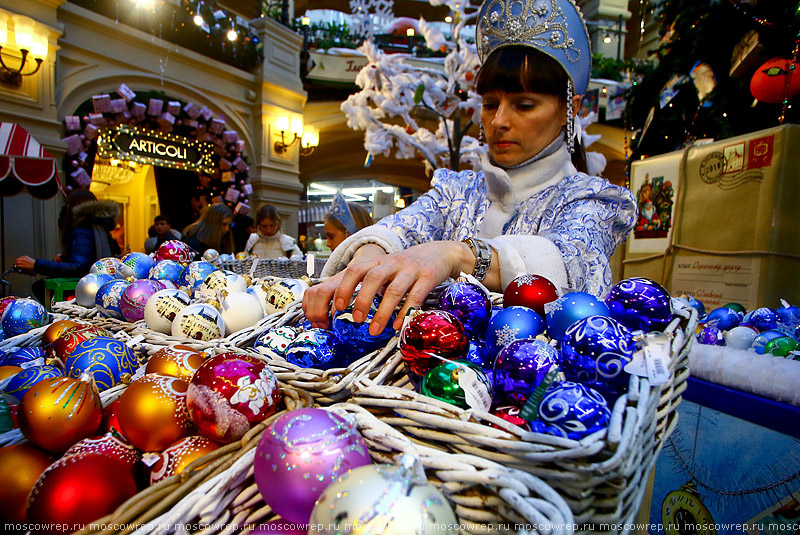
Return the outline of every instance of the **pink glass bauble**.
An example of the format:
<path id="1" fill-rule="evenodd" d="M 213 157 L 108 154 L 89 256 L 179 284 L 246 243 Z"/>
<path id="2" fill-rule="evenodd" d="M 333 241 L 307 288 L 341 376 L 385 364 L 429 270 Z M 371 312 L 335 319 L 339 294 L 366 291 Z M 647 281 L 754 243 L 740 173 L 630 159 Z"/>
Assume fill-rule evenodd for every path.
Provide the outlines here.
<path id="1" fill-rule="evenodd" d="M 156 281 L 148 279 L 141 279 L 134 281 L 123 290 L 120 301 L 120 308 L 124 318 L 130 322 L 138 321 L 144 318 L 144 314 L 145 306 L 149 298 L 162 289 L 162 286 Z"/>

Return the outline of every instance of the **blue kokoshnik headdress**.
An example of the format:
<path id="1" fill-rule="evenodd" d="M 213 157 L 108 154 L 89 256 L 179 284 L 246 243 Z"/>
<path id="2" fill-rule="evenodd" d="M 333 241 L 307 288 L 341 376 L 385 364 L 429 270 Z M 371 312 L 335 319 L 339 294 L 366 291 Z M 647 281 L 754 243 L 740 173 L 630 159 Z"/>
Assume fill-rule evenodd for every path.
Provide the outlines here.
<path id="1" fill-rule="evenodd" d="M 337 191 L 333 199 L 330 211 L 343 225 L 349 234 L 354 234 L 357 232 L 358 228 L 348 207 L 344 197 L 341 193 Z"/>

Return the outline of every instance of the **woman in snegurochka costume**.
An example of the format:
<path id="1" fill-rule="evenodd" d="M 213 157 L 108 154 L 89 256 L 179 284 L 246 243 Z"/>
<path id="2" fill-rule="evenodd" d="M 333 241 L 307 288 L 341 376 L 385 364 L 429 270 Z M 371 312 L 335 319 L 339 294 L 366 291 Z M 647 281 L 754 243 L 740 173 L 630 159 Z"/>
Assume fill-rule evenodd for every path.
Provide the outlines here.
<path id="1" fill-rule="evenodd" d="M 482 97 L 481 123 L 490 154 L 483 156 L 480 172 L 439 169 L 433 175 L 430 190 L 409 207 L 352 235 L 333 252 L 322 273 L 328 280 L 305 291 L 302 307 L 313 327 L 327 327 L 332 305 L 338 311 L 348 306 L 357 284 L 362 284 L 355 301 L 353 317 L 362 322 L 376 294 L 384 295 L 369 328 L 373 335 L 381 332 L 403 296 L 408 296 L 393 326 L 399 328 L 408 307 L 420 305 L 429 292 L 440 283 L 463 272 L 475 274 L 492 291 L 502 291 L 515 276 L 524 273 L 543 275 L 559 288 L 570 288 L 603 297 L 613 282 L 608 258 L 633 228 L 637 208 L 631 192 L 587 173 L 585 153 L 576 133 L 576 114 L 590 78 L 591 54 L 587 31 L 577 6 L 570 0 L 486 0 L 481 7 L 477 24 L 477 46 L 482 65 L 477 80 L 477 91 Z"/>

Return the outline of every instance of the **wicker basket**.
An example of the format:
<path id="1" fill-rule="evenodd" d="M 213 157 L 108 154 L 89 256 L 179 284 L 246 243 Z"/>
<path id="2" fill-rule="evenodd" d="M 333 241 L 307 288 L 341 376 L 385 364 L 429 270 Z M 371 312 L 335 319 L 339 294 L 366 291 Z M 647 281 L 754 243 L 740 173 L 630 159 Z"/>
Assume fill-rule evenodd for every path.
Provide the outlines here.
<path id="1" fill-rule="evenodd" d="M 307 260 L 293 260 L 285 258 L 277 259 L 257 259 L 250 258 L 239 260 L 218 260 L 213 263 L 220 269 L 231 271 L 241 275 L 245 274 L 249 274 L 257 278 L 263 278 L 268 276 L 284 278 L 298 278 L 304 275 L 308 275 L 307 270 Z M 314 264 L 315 266 L 314 272 L 310 277 L 319 277 L 327 259 L 321 258 L 315 258 Z M 257 262 L 254 270 L 253 266 L 253 262 Z"/>
<path id="2" fill-rule="evenodd" d="M 467 453 L 525 471 L 543 479 L 562 494 L 569 504 L 581 529 L 613 533 L 627 533 L 624 524 L 634 519 L 644 493 L 649 473 L 664 442 L 677 424 L 676 409 L 688 375 L 688 354 L 697 322 L 697 311 L 680 305 L 675 312 L 675 318 L 665 331 L 672 336 L 671 377 L 665 385 L 653 386 L 645 379 L 631 375 L 628 393 L 619 398 L 613 408 L 610 426 L 579 441 L 526 431 L 495 416 L 481 411 L 467 410 L 415 393 L 410 384 L 403 388 L 379 384 L 365 376 L 354 383 L 351 402 L 365 407 L 383 421 L 401 431 L 418 443 L 449 451 Z"/>
<path id="3" fill-rule="evenodd" d="M 124 331 L 130 333 L 142 326 L 138 323 L 131 323 L 126 321 L 103 316 L 96 307 L 89 308 L 79 305 L 73 301 L 62 301 L 53 304 L 53 310 L 68 316 L 70 319 L 92 324 L 106 329 L 113 333 L 120 331 Z"/>
<path id="4" fill-rule="evenodd" d="M 49 315 L 49 320 L 47 324 L 30 330 L 29 331 L 0 341 L 0 351 L 7 351 L 11 348 L 16 348 L 36 346 L 41 345 L 41 340 L 44 333 L 51 324 L 57 321 L 71 319 L 67 315 L 60 313 L 51 313 Z"/>

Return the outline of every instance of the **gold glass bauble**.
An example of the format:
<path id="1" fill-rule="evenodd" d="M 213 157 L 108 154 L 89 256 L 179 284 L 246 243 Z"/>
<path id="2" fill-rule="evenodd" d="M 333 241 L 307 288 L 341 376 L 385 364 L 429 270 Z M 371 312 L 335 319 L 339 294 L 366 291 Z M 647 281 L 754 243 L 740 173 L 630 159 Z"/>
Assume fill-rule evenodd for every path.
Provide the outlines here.
<path id="1" fill-rule="evenodd" d="M 165 449 L 161 454 L 161 458 L 152 466 L 150 476 L 150 483 L 153 484 L 173 475 L 181 473 L 187 466 L 197 459 L 219 448 L 220 444 L 204 436 L 194 435 L 179 440 Z"/>
<path id="2" fill-rule="evenodd" d="M 29 443 L 22 443 L 0 448 L 0 479 L 3 483 L 0 487 L 0 522 L 4 524 L 13 523 L 24 523 L 26 519 L 26 504 L 29 493 L 39 477 L 54 460 L 49 454 L 35 447 Z"/>
<path id="3" fill-rule="evenodd" d="M 66 329 L 77 326 L 80 324 L 71 320 L 60 320 L 53 323 L 46 329 L 42 335 L 42 345 L 49 345 L 56 341 Z"/>
<path id="4" fill-rule="evenodd" d="M 189 346 L 183 345 L 175 345 L 160 349 L 149 358 L 145 370 L 145 374 L 156 373 L 176 377 L 188 382 L 195 372 L 205 359 L 206 355 Z"/>

